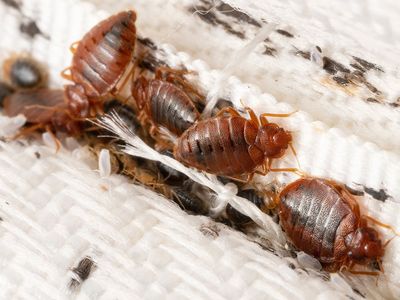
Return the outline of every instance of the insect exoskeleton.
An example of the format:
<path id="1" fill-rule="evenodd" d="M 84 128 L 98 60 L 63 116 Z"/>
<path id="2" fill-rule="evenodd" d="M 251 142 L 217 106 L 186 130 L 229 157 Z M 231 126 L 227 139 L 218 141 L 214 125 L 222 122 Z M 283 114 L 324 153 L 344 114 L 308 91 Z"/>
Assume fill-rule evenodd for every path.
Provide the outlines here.
<path id="1" fill-rule="evenodd" d="M 63 90 L 42 88 L 43 89 L 28 90 L 18 91 L 6 97 L 4 101 L 4 111 L 5 115 L 12 117 L 22 113 L 26 118 L 27 127 L 20 131 L 19 136 L 28 134 L 37 130 L 46 130 L 52 133 L 60 131 L 65 132 L 70 135 L 75 135 L 80 134 L 82 129 L 80 122 L 71 117 L 68 111 L 67 105 L 65 101 L 65 95 Z"/>
<path id="2" fill-rule="evenodd" d="M 118 13 L 99 23 L 95 26 L 77 43 L 77 47 L 71 46 L 73 57 L 71 66 L 62 72 L 63 77 L 74 82 L 75 87 L 69 90 L 75 97 L 69 97 L 70 102 L 78 101 L 78 104 L 68 104 L 71 106 L 95 106 L 101 104 L 110 93 L 115 95 L 122 87 L 126 81 L 117 87 L 133 58 L 136 39 L 136 26 L 135 28 L 136 12 L 129 10 Z M 129 79 L 130 72 L 126 75 Z M 66 73 L 69 69 L 70 74 Z"/>
<path id="3" fill-rule="evenodd" d="M 272 160 L 282 157 L 287 149 L 292 144 L 292 134 L 276 124 L 267 121 L 266 116 L 277 116 L 273 114 L 261 114 L 258 119 L 255 114 L 250 108 L 246 108 L 250 116 L 250 119 L 243 118 L 234 108 L 230 107 L 224 109 L 215 117 L 203 120 L 198 122 L 184 132 L 178 139 L 174 151 L 174 157 L 187 166 L 196 168 L 211 173 L 224 176 L 239 176 L 243 174 L 247 174 L 250 180 L 254 173 L 265 174 L 270 170 L 277 171 L 277 169 L 271 169 Z M 279 116 L 288 116 L 281 114 Z"/>
<path id="4" fill-rule="evenodd" d="M 376 275 L 378 272 L 370 272 L 356 271 L 352 268 L 357 264 L 364 265 L 375 261 L 379 264 L 384 253 L 384 246 L 378 232 L 368 225 L 368 221 L 374 221 L 378 224 L 382 224 L 369 217 L 362 216 L 356 199 L 341 185 L 334 181 L 318 178 L 305 177 L 298 180 L 286 186 L 279 194 L 277 200 L 281 225 L 289 238 L 296 248 L 318 259 L 327 271 L 335 272 L 345 268 L 356 274 Z"/>
<path id="5" fill-rule="evenodd" d="M 15 54 L 10 57 L 4 61 L 3 66 L 3 72 L 6 80 L 16 89 L 32 89 L 44 87 L 47 85 L 47 73 L 43 65 L 37 61 L 32 57 L 28 55 L 22 54 Z"/>
<path id="6" fill-rule="evenodd" d="M 141 114 L 141 118 L 146 118 L 152 126 L 151 130 L 152 134 L 161 126 L 166 128 L 173 133 L 178 136 L 195 123 L 199 119 L 200 115 L 189 94 L 185 91 L 185 87 L 194 92 L 194 89 L 178 74 L 179 70 L 165 68 L 163 69 L 156 69 L 155 79 L 147 79 L 143 75 L 133 81 L 131 87 L 131 93 L 135 100 L 138 108 Z M 177 79 L 183 84 L 176 84 Z"/>

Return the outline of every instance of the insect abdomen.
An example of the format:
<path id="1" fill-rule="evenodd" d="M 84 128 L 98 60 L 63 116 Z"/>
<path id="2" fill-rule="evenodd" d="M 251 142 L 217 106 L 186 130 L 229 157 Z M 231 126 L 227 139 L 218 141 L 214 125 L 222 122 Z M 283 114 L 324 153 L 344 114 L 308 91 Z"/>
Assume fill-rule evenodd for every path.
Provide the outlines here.
<path id="1" fill-rule="evenodd" d="M 346 249 L 343 240 L 344 236 L 350 231 L 354 231 L 357 226 L 357 218 L 354 214 L 349 205 L 332 185 L 327 181 L 320 179 L 309 179 L 301 179 L 287 186 L 280 194 L 280 217 L 282 226 L 289 237 L 297 248 L 317 258 L 323 263 L 332 263 L 341 259 L 345 254 Z M 343 231 L 343 225 L 347 228 Z"/>
<path id="2" fill-rule="evenodd" d="M 107 19 L 100 23 L 85 35 L 79 44 L 73 59 L 71 71 L 72 78 L 75 83 L 82 85 L 85 89 L 87 96 L 92 97 L 99 97 L 105 95 L 113 89 L 123 74 L 126 68 L 132 59 L 136 36 L 136 30 L 135 26 L 136 14 L 131 10 L 126 12 L 122 12 Z"/>
<path id="3" fill-rule="evenodd" d="M 248 150 L 249 146 L 246 142 L 244 134 L 245 126 L 250 126 L 247 120 L 241 117 L 217 117 L 199 122 L 184 132 L 178 140 L 174 153 L 175 158 L 185 164 L 208 172 L 220 175 L 237 175 L 251 172 L 263 161 L 253 161 L 249 154 Z M 254 126 L 253 130 L 258 130 Z"/>
<path id="4" fill-rule="evenodd" d="M 172 132 L 179 136 L 187 129 L 195 123 L 199 117 L 199 114 L 191 100 L 181 89 L 170 83 L 159 80 L 151 80 L 149 86 L 149 95 L 151 115 L 154 122 L 167 128 Z"/>

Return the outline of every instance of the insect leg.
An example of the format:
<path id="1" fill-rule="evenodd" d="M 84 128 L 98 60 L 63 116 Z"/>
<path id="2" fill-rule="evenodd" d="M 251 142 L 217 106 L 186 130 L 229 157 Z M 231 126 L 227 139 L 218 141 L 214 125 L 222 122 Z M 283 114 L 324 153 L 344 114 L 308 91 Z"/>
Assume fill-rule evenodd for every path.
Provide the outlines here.
<path id="1" fill-rule="evenodd" d="M 75 53 L 80 42 L 81 41 L 77 41 L 75 42 L 74 42 L 71 44 L 69 49 L 72 54 L 76 54 Z"/>
<path id="2" fill-rule="evenodd" d="M 56 153 L 58 153 L 59 149 L 60 151 L 61 145 L 62 145 L 60 141 L 54 134 L 51 129 L 50 125 L 46 125 L 45 128 L 46 130 L 50 135 L 54 141 L 56 145 Z"/>
<path id="3" fill-rule="evenodd" d="M 389 230 L 393 232 L 395 235 L 400 236 L 400 235 L 392 226 L 381 222 L 370 216 L 367 215 L 363 217 L 369 221 L 370 221 L 376 225 L 380 226 Z"/>
<path id="4" fill-rule="evenodd" d="M 218 112 L 216 116 L 218 117 L 219 116 L 225 113 L 227 113 L 232 116 L 239 116 L 239 117 L 241 116 L 237 110 L 232 107 L 226 107 L 222 109 Z"/>
<path id="5" fill-rule="evenodd" d="M 71 71 L 71 67 L 67 67 L 69 68 L 64 68 L 66 69 L 62 70 L 60 74 L 62 78 L 67 79 L 65 80 L 73 81 L 72 78 Z"/>
<path id="6" fill-rule="evenodd" d="M 259 120 L 256 115 L 254 111 L 254 110 L 249 107 L 245 106 L 247 107 L 244 107 L 244 108 L 248 114 L 252 123 L 258 127 L 260 127 L 260 123 Z M 261 123 L 262 125 L 262 122 Z"/>

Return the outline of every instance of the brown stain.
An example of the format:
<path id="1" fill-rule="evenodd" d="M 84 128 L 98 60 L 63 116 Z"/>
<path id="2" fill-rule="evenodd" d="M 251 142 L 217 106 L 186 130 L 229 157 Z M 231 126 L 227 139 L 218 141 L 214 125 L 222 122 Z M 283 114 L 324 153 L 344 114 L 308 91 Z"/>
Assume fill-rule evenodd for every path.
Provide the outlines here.
<path id="1" fill-rule="evenodd" d="M 18 10 L 20 10 L 22 5 L 20 1 L 12 0 L 1 0 L 5 5 L 15 9 Z"/>
<path id="2" fill-rule="evenodd" d="M 326 56 L 324 56 L 323 59 L 323 69 L 330 74 L 333 75 L 339 72 L 350 73 L 350 70 L 347 68 L 342 64 Z"/>
<path id="3" fill-rule="evenodd" d="M 295 36 L 289 32 L 285 30 L 279 29 L 277 29 L 276 32 L 279 33 L 279 34 L 289 38 L 293 38 Z"/>
<path id="4" fill-rule="evenodd" d="M 49 37 L 45 34 L 43 32 L 38 26 L 36 22 L 32 20 L 28 20 L 21 23 L 19 28 L 20 32 L 30 37 L 30 38 L 34 38 L 39 35 L 47 39 L 49 39 Z"/>
<path id="5" fill-rule="evenodd" d="M 354 56 L 352 56 L 354 60 L 358 63 L 364 68 L 367 70 L 375 70 L 380 72 L 384 72 L 383 68 L 382 67 L 378 65 L 367 61 L 367 60 Z"/>
<path id="6" fill-rule="evenodd" d="M 234 18 L 238 21 L 240 22 L 244 22 L 254 26 L 257 27 L 261 28 L 262 27 L 261 23 L 256 20 L 248 15 L 234 8 L 228 4 L 221 1 L 219 2 L 222 4 L 217 5 L 216 8 L 219 12 L 223 14 Z M 201 1 L 204 3 L 209 3 L 211 2 L 205 1 Z"/>
<path id="7" fill-rule="evenodd" d="M 344 92 L 348 95 L 350 96 L 354 96 L 356 93 L 358 89 L 358 86 L 352 84 L 344 85 L 337 82 L 334 78 L 335 77 L 325 76 L 320 81 L 321 84 L 329 88 L 334 89 L 338 89 Z"/>
<path id="8" fill-rule="evenodd" d="M 264 45 L 265 47 L 265 48 L 262 54 L 275 57 L 277 53 L 277 50 L 275 48 L 267 46 L 268 45 Z"/>
<path id="9" fill-rule="evenodd" d="M 227 22 L 218 18 L 218 16 L 206 6 L 196 6 L 196 8 L 192 7 L 188 9 L 191 13 L 195 13 L 199 10 L 206 11 L 208 12 L 205 14 L 196 14 L 201 20 L 211 25 L 216 26 L 220 26 L 227 32 L 241 39 L 245 39 L 245 37 L 244 33 L 236 30 Z"/>

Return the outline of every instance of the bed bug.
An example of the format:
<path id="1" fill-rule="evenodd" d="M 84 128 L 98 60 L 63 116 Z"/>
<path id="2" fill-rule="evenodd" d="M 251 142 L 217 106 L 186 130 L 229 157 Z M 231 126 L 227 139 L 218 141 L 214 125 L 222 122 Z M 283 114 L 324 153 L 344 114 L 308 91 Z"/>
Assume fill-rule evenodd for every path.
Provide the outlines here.
<path id="1" fill-rule="evenodd" d="M 20 131 L 20 132 L 17 136 L 25 135 L 40 129 L 44 129 L 51 133 L 58 132 L 65 132 L 70 135 L 78 135 L 82 130 L 80 122 L 72 117 L 68 112 L 64 91 L 59 89 L 44 89 L 27 90 L 18 91 L 8 96 L 4 100 L 4 114 L 10 117 L 13 117 L 19 114 L 23 114 L 26 118 L 27 127 Z"/>
<path id="2" fill-rule="evenodd" d="M 380 263 L 386 243 L 382 243 L 379 233 L 368 225 L 368 220 L 372 221 L 387 228 L 392 228 L 369 217 L 361 215 L 358 203 L 354 197 L 343 186 L 336 182 L 318 178 L 301 178 L 285 187 L 278 195 L 277 200 L 281 225 L 295 247 L 318 259 L 327 271 L 334 272 L 344 269 L 356 274 L 377 275 L 377 272 L 362 272 L 353 270 L 354 265 L 366 265 L 375 261 L 381 267 Z"/>
<path id="3" fill-rule="evenodd" d="M 31 89 L 43 87 L 47 84 L 47 73 L 42 65 L 37 61 L 33 58 L 25 55 L 14 55 L 4 61 L 3 67 L 3 71 L 6 79 L 17 89 Z"/>
<path id="4" fill-rule="evenodd" d="M 69 96 L 68 98 L 71 109 L 77 107 L 81 117 L 85 117 L 90 114 L 94 115 L 88 110 L 81 109 L 80 107 L 85 107 L 96 109 L 96 104 L 101 103 L 110 94 L 122 89 L 125 84 L 124 81 L 118 89 L 117 86 L 133 58 L 136 38 L 136 26 L 135 28 L 136 14 L 134 11 L 129 10 L 116 14 L 101 22 L 91 29 L 78 43 L 74 43 L 71 47 L 73 54 L 72 65 L 61 73 L 63 77 L 74 82 L 74 85 L 67 87 Z"/>
<path id="5" fill-rule="evenodd" d="M 180 71 L 169 69 L 165 71 L 169 74 L 166 79 L 163 78 L 165 69 L 157 69 L 154 79 L 147 80 L 143 75 L 134 81 L 131 86 L 131 92 L 136 102 L 138 108 L 141 112 L 141 119 L 144 115 L 149 120 L 152 126 L 150 134 L 154 135 L 154 131 L 161 125 L 178 136 L 195 123 L 199 119 L 200 115 L 192 100 L 182 87 L 174 83 L 178 77 L 173 74 Z M 190 87 L 186 82 L 180 80 L 184 85 L 193 91 L 194 89 Z"/>
<path id="6" fill-rule="evenodd" d="M 268 123 L 266 116 L 285 117 L 291 114 L 261 114 L 258 120 L 255 114 L 249 107 L 245 109 L 250 114 L 250 119 L 243 118 L 234 108 L 230 107 L 224 109 L 215 117 L 203 120 L 198 122 L 184 132 L 178 139 L 174 149 L 174 156 L 177 160 L 190 167 L 194 167 L 200 170 L 219 175 L 232 177 L 244 174 L 248 174 L 248 181 L 256 173 L 265 175 L 268 171 L 297 171 L 293 168 L 281 169 L 271 169 L 272 160 L 282 157 L 289 146 L 294 153 L 294 149 L 291 145 L 292 139 L 292 134 L 274 123 Z M 261 165 L 262 171 L 258 170 Z"/>
<path id="7" fill-rule="evenodd" d="M 141 125 L 136 116 L 136 114 L 134 110 L 128 105 L 123 103 L 123 102 L 118 99 L 112 99 L 104 103 L 104 113 L 116 113 L 124 122 L 127 127 L 134 133 L 140 130 Z"/>

